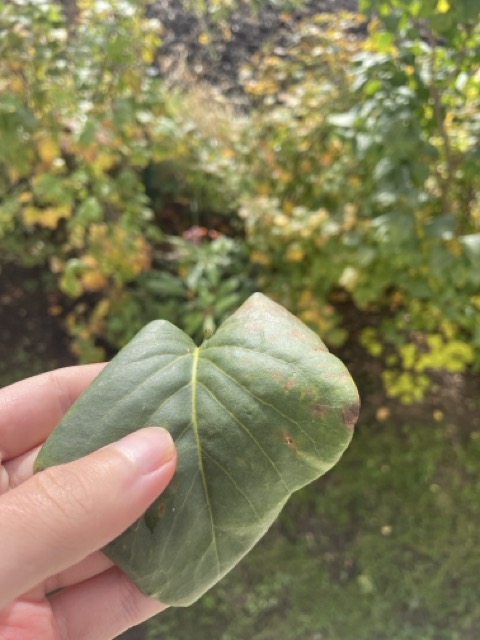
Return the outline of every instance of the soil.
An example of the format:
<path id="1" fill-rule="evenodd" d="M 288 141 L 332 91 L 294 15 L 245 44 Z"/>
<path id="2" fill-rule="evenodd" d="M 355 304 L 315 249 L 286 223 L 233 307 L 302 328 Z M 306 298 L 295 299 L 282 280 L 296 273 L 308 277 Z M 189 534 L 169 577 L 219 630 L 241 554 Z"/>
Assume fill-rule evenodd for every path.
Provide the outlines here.
<path id="1" fill-rule="evenodd" d="M 240 87 L 239 74 L 242 65 L 251 60 L 252 56 L 268 43 L 281 45 L 292 39 L 298 22 L 318 13 L 331 13 L 343 10 L 354 11 L 358 10 L 358 0 L 312 0 L 304 3 L 302 7 L 291 11 L 282 10 L 272 4 L 266 4 L 256 12 L 252 7 L 253 3 L 238 3 L 240 7 L 227 18 L 220 20 L 200 18 L 191 11 L 185 10 L 184 4 L 175 0 L 156 0 L 150 9 L 152 17 L 157 17 L 164 26 L 163 41 L 157 60 L 158 67 L 163 75 L 172 82 L 182 83 L 190 81 L 209 83 L 221 88 L 222 92 L 241 105 L 248 102 Z"/>
<path id="2" fill-rule="evenodd" d="M 12 264 L 0 265 L 0 386 L 14 381 L 23 377 L 35 374 L 53 368 L 75 364 L 75 358 L 69 350 L 69 339 L 60 318 L 50 313 L 57 301 L 55 295 L 50 292 L 44 274 L 38 269 L 28 269 Z"/>

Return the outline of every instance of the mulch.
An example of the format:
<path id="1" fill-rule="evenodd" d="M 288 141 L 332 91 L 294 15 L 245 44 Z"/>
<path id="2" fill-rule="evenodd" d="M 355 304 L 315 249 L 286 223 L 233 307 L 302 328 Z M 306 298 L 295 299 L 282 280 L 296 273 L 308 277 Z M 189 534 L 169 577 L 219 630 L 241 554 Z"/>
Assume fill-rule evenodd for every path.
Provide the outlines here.
<path id="1" fill-rule="evenodd" d="M 316 14 L 358 10 L 358 0 L 313 0 L 303 3 L 301 7 L 290 10 L 266 3 L 256 11 L 252 7 L 255 3 L 239 2 L 236 10 L 227 17 L 220 20 L 213 18 L 201 18 L 192 11 L 185 9 L 184 3 L 177 0 L 155 0 L 150 9 L 151 16 L 159 19 L 164 28 L 162 45 L 159 51 L 157 63 L 161 73 L 169 78 L 188 79 L 192 81 L 209 83 L 219 88 L 226 96 L 238 98 L 243 96 L 239 76 L 240 68 L 251 59 L 253 55 L 268 43 L 283 45 L 294 37 L 296 24 Z"/>

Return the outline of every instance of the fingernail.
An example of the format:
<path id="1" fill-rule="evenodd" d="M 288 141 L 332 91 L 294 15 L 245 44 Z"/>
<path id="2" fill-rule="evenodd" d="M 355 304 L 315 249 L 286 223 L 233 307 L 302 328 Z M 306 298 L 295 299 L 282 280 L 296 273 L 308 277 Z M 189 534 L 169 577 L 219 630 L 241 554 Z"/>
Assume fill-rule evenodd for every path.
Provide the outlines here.
<path id="1" fill-rule="evenodd" d="M 157 427 L 149 427 L 133 432 L 112 445 L 119 451 L 133 461 L 142 472 L 146 474 L 156 470 L 168 463 L 175 457 L 175 445 L 169 432 L 163 428 Z"/>

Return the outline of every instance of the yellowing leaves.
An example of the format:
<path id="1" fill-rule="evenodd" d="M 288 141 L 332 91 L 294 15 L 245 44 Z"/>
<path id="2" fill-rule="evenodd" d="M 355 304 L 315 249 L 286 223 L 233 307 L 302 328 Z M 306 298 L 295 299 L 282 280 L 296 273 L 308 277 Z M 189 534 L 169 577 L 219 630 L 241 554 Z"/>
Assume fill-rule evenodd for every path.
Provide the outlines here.
<path id="1" fill-rule="evenodd" d="M 250 259 L 252 263 L 264 266 L 267 266 L 271 264 L 271 259 L 269 255 L 261 251 L 257 250 L 253 250 L 250 255 Z"/>
<path id="2" fill-rule="evenodd" d="M 210 44 L 212 40 L 211 34 L 209 33 L 204 31 L 199 34 L 198 38 L 198 42 L 203 45 L 205 46 Z"/>
<path id="3" fill-rule="evenodd" d="M 43 208 L 39 208 L 34 206 L 28 206 L 23 209 L 23 217 L 24 223 L 28 226 L 37 225 L 46 228 L 54 229 L 58 226 L 59 222 L 62 218 L 68 218 L 71 214 L 71 207 L 64 205 L 57 206 L 52 206 Z"/>
<path id="4" fill-rule="evenodd" d="M 101 268 L 102 272 L 113 276 L 118 280 L 127 281 L 150 267 L 150 246 L 143 236 L 130 234 L 127 229 L 118 225 L 110 227 L 103 223 L 91 225 L 89 236 L 91 251 Z"/>
<path id="5" fill-rule="evenodd" d="M 287 250 L 286 257 L 289 262 L 301 262 L 305 256 L 305 252 L 299 245 L 293 244 L 288 247 Z"/>
<path id="6" fill-rule="evenodd" d="M 437 7 L 437 11 L 440 13 L 446 13 L 450 10 L 451 6 L 449 0 L 438 0 Z"/>
<path id="7" fill-rule="evenodd" d="M 93 256 L 87 255 L 82 258 L 81 263 L 85 270 L 80 274 L 80 281 L 84 291 L 98 291 L 102 289 L 107 285 L 108 281 L 107 277 L 102 271 L 97 259 Z"/>
<path id="8" fill-rule="evenodd" d="M 57 159 L 61 154 L 61 151 L 58 143 L 51 137 L 46 135 L 39 138 L 37 142 L 37 151 L 40 158 L 45 165 L 50 166 L 56 158 Z"/>

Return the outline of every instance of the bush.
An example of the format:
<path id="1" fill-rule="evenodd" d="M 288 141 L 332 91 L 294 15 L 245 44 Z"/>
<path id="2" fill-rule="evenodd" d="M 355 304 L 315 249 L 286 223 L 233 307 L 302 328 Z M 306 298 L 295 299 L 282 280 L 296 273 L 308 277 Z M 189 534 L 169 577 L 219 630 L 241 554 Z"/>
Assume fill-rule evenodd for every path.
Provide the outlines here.
<path id="1" fill-rule="evenodd" d="M 2 34 L 0 45 L 0 246 L 3 261 L 46 266 L 67 301 L 53 311 L 66 314 L 75 350 L 83 361 L 101 358 L 123 345 L 145 322 L 160 315 L 174 321 L 200 339 L 256 287 L 275 298 L 311 324 L 331 346 L 340 345 L 356 327 L 344 322 L 341 309 L 348 300 L 364 325 L 373 314 L 382 320 L 364 329 L 359 339 L 385 365 L 384 380 L 390 393 L 410 402 L 421 398 L 430 386 L 432 370 L 462 371 L 479 363 L 480 206 L 477 170 L 479 130 L 477 114 L 480 97 L 477 8 L 471 3 L 364 0 L 362 14 L 317 15 L 297 25 L 291 41 L 271 44 L 243 70 L 242 81 L 251 103 L 250 111 L 239 116 L 219 92 L 205 86 L 166 87 L 155 65 L 161 25 L 146 17 L 146 4 L 128 0 L 115 7 L 91 0 L 78 3 L 78 14 L 67 19 L 54 0 L 0 2 Z"/>
<path id="2" fill-rule="evenodd" d="M 255 125 L 259 142 L 250 159 L 258 188 L 241 203 L 252 259 L 261 266 L 261 285 L 312 324 L 333 345 L 341 343 L 347 335 L 336 307 L 339 299 L 351 298 L 359 312 L 380 312 L 384 318 L 379 327 L 369 327 L 362 335 L 363 344 L 375 355 L 384 355 L 387 367 L 383 378 L 390 392 L 408 402 L 421 398 L 430 384 L 429 372 L 439 368 L 457 372 L 480 360 L 479 310 L 480 224 L 477 161 L 479 131 L 475 114 L 479 99 L 479 50 L 471 45 L 480 35 L 477 23 L 472 21 L 472 9 L 444 4 L 441 15 L 422 4 L 399 0 L 391 11 L 386 3 L 375 3 L 380 17 L 363 18 L 353 15 L 322 17 L 299 28 L 293 45 L 279 56 L 269 51 L 246 72 L 246 86 L 256 102 Z M 362 20 L 367 30 L 366 38 L 355 35 Z"/>
<path id="3" fill-rule="evenodd" d="M 0 2 L 0 84 L 0 242 L 2 262 L 46 266 L 54 276 L 56 285 L 70 300 L 63 304 L 69 311 L 67 321 L 76 354 L 84 361 L 106 357 L 101 344 L 115 350 L 156 313 L 170 313 L 172 305 L 156 305 L 157 296 L 169 296 L 169 287 L 162 291 L 156 272 L 167 261 L 173 269 L 187 269 L 183 255 L 172 253 L 164 232 L 172 228 L 179 234 L 198 223 L 203 210 L 226 216 L 234 209 L 239 174 L 231 168 L 237 128 L 228 121 L 228 140 L 225 135 L 227 118 L 219 99 L 198 90 L 187 97 L 166 91 L 154 65 L 161 24 L 146 17 L 146 3 L 127 0 L 115 5 L 86 0 L 78 3 L 78 13 L 67 17 L 54 0 Z M 241 287 L 236 298 L 232 287 L 213 309 L 210 301 L 205 312 L 210 327 L 221 309 L 227 312 L 250 292 Z M 188 301 L 182 315 L 176 308 L 171 315 L 187 327 L 199 322 L 189 317 Z M 224 262 L 230 264 L 234 241 L 222 240 L 227 252 Z M 223 263 L 218 258 L 212 268 L 221 271 Z M 208 303 L 203 298 L 194 305 L 197 309 Z M 185 218 L 177 226 L 172 216 Z M 219 238 L 211 252 L 218 254 Z M 176 254 L 180 262 L 172 266 Z"/>

